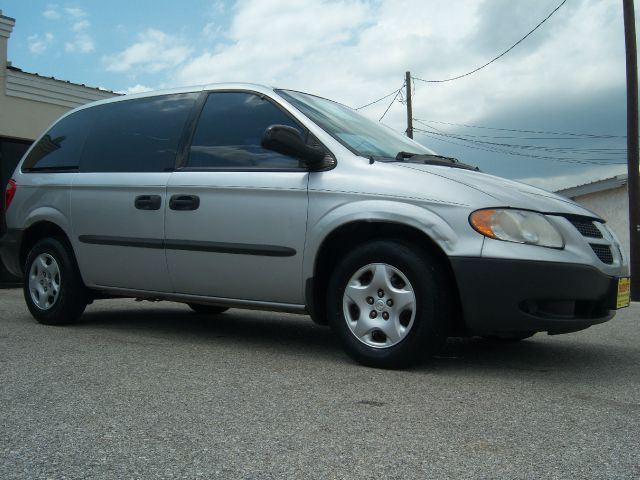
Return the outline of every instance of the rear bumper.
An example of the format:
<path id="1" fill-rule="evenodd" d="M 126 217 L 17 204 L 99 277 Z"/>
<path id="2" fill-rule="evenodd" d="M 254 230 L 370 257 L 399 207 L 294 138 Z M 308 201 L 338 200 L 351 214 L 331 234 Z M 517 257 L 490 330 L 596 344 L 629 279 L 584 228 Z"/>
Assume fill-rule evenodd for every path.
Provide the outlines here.
<path id="1" fill-rule="evenodd" d="M 546 331 L 550 333 L 565 333 L 584 329 L 612 318 L 615 313 L 617 289 L 617 277 L 608 276 L 594 267 L 586 265 L 537 261 L 527 261 L 485 258 L 452 257 L 451 261 L 458 285 L 466 327 L 474 334 L 520 333 Z"/>
<path id="2" fill-rule="evenodd" d="M 22 276 L 22 271 L 20 263 L 20 249 L 22 242 L 23 230 L 19 229 L 9 229 L 0 239 L 0 258 L 8 271 L 20 279 Z"/>

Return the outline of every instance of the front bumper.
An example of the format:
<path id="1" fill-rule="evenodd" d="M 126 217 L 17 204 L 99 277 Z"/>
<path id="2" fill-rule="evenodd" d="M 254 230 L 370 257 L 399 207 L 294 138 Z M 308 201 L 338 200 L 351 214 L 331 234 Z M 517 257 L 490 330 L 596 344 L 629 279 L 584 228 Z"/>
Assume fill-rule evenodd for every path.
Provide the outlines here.
<path id="1" fill-rule="evenodd" d="M 466 327 L 471 333 L 483 335 L 509 333 L 521 333 L 546 331 L 552 334 L 578 331 L 610 319 L 615 315 L 617 288 L 617 277 L 608 276 L 592 266 L 567 263 L 464 257 L 451 257 L 451 263 L 457 282 Z"/>
<path id="2" fill-rule="evenodd" d="M 0 239 L 0 258 L 9 272 L 15 276 L 21 278 L 22 276 L 22 271 L 20 263 L 20 251 L 23 234 L 23 230 L 19 229 L 9 229 Z"/>

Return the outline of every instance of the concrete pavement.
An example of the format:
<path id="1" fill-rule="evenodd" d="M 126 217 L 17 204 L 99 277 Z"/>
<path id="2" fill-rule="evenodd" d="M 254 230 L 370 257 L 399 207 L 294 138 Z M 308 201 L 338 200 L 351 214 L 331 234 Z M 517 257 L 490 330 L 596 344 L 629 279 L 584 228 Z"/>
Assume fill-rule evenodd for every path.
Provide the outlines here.
<path id="1" fill-rule="evenodd" d="M 478 339 L 450 340 L 440 356 L 408 371 L 377 371 L 354 364 L 343 354 L 329 329 L 316 326 L 305 316 L 235 310 L 213 317 L 198 315 L 182 304 L 136 302 L 132 300 L 99 301 L 89 306 L 81 324 L 65 327 L 43 327 L 30 317 L 19 290 L 0 290 L 0 475 L 1 479 L 62 478 L 336 478 L 531 478 L 640 478 L 640 304 L 621 311 L 613 321 L 578 333 L 553 337 L 541 334 L 517 344 L 495 345 Z"/>

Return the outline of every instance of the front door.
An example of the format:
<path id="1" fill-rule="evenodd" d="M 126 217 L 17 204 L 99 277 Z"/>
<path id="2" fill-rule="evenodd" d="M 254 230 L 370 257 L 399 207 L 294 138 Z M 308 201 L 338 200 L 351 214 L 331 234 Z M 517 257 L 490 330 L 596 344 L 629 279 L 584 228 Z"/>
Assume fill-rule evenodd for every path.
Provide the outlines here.
<path id="1" fill-rule="evenodd" d="M 268 99 L 251 92 L 217 92 L 209 94 L 201 114 L 188 153 L 185 167 L 171 174 L 167 189 L 165 246 L 170 276 L 175 293 L 290 304 L 303 304 L 302 263 L 306 229 L 308 199 L 307 195 L 308 171 L 301 161 L 261 148 L 261 137 L 267 126 L 282 123 L 297 128 L 303 133 L 304 128 Z"/>

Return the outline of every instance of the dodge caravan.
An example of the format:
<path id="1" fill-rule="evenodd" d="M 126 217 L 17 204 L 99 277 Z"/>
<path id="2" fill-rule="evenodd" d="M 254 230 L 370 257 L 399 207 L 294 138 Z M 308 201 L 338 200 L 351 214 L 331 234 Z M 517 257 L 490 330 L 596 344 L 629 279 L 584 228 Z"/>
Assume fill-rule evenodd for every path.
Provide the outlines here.
<path id="1" fill-rule="evenodd" d="M 54 123 L 25 154 L 7 187 L 5 198 L 7 232 L 1 243 L 1 258 L 8 269 L 24 280 L 24 298 L 31 313 L 40 323 L 56 325 L 78 321 L 88 303 L 101 298 L 130 297 L 187 303 L 197 313 L 217 315 L 232 307 L 308 313 L 315 323 L 330 325 L 349 355 L 366 366 L 401 367 L 436 352 L 448 336 L 488 336 L 509 340 L 523 339 L 537 332 L 571 333 L 611 319 L 616 309 L 628 305 L 628 266 L 615 237 L 602 218 L 561 196 L 483 173 L 454 159 L 444 157 L 338 103 L 301 92 L 244 84 L 225 84 L 133 95 L 100 101 L 73 110 Z"/>

